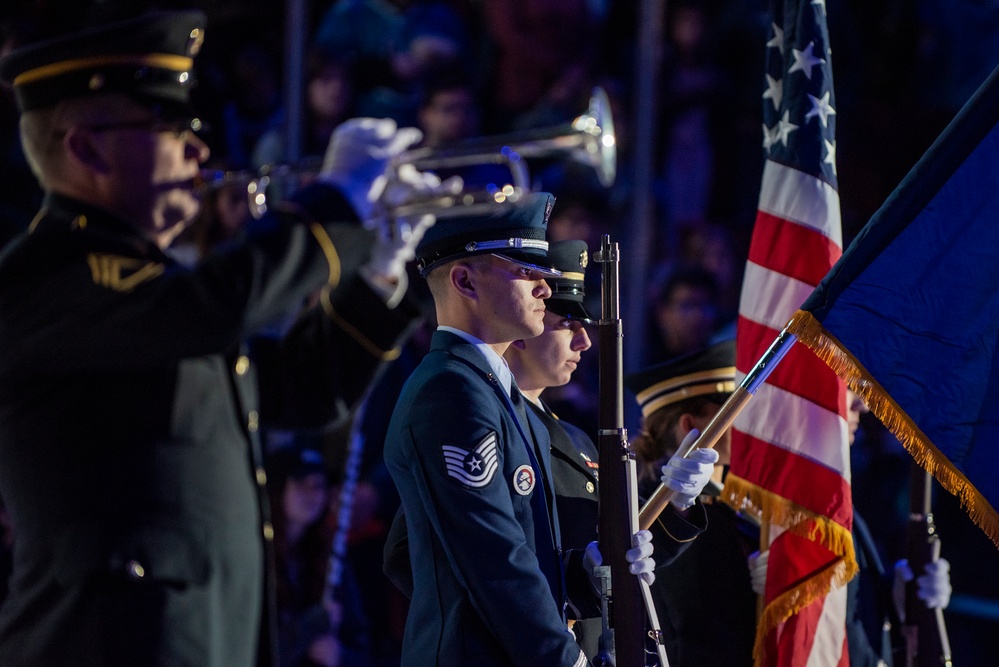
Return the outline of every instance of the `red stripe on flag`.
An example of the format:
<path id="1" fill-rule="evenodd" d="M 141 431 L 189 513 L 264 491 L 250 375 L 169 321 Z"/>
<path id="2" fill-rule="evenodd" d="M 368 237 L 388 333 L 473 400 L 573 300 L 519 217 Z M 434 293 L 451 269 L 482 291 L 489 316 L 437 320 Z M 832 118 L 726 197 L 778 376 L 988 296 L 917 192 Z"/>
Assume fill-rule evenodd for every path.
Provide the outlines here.
<path id="1" fill-rule="evenodd" d="M 824 596 L 820 597 L 800 610 L 797 614 L 793 615 L 782 625 L 777 643 L 777 654 L 776 667 L 806 667 L 810 659 L 825 600 Z"/>
<path id="2" fill-rule="evenodd" d="M 842 254 L 841 248 L 833 241 L 824 235 L 803 225 L 791 222 L 762 211 L 758 211 L 749 252 L 749 261 L 796 279 L 812 286 L 816 286 Z"/>
<path id="3" fill-rule="evenodd" d="M 768 384 L 800 396 L 824 408 L 845 418 L 846 414 L 845 397 L 841 381 L 835 373 L 805 345 L 794 345 L 767 379 Z M 758 361 L 769 346 L 779 335 L 778 331 L 739 316 L 737 324 L 737 368 L 746 373 Z"/>
<path id="4" fill-rule="evenodd" d="M 852 491 L 849 483 L 839 472 L 814 461 L 735 429 L 732 434 L 732 466 L 743 479 L 819 515 L 825 516 L 848 530 L 852 529 Z"/>

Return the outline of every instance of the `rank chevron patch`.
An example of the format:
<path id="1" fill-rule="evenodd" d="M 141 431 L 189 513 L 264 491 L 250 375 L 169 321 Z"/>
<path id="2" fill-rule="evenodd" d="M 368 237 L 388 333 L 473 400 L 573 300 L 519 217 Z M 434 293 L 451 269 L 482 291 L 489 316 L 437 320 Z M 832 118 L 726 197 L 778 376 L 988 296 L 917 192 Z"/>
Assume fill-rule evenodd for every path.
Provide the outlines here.
<path id="1" fill-rule="evenodd" d="M 489 484 L 493 478 L 498 468 L 497 439 L 497 432 L 490 432 L 470 451 L 462 448 L 449 445 L 442 445 L 442 451 L 444 458 L 447 474 L 467 486 L 473 488 L 482 488 Z"/>

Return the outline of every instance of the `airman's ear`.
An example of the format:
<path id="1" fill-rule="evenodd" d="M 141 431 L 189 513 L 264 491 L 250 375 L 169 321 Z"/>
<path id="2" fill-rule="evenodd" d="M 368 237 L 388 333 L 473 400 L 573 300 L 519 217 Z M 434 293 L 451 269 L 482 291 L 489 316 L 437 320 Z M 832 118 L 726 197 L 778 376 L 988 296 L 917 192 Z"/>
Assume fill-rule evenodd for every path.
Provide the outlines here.
<path id="1" fill-rule="evenodd" d="M 476 287 L 474 283 L 472 267 L 468 264 L 463 262 L 457 262 L 450 268 L 449 277 L 450 283 L 453 289 L 460 295 L 466 298 L 473 299 L 477 299 Z"/>

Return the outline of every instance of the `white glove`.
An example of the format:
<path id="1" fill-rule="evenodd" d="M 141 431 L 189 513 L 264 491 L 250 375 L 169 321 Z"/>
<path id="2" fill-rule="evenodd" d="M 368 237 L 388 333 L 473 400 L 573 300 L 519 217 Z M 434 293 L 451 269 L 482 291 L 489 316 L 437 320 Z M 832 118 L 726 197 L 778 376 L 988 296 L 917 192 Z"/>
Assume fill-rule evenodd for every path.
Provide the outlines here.
<path id="1" fill-rule="evenodd" d="M 769 553 L 769 549 L 762 552 L 758 551 L 751 554 L 748 558 L 748 564 L 752 589 L 757 595 L 761 595 L 765 594 Z"/>
<path id="2" fill-rule="evenodd" d="M 652 542 L 652 533 L 648 530 L 640 530 L 632 536 L 632 548 L 626 552 L 625 558 L 629 565 L 629 572 L 639 577 L 651 586 L 655 579 L 655 563 L 652 557 L 654 548 Z"/>
<path id="3" fill-rule="evenodd" d="M 390 159 L 398 155 L 422 138 L 422 133 L 416 128 L 399 128 L 393 119 L 354 118 L 346 121 L 337 127 L 333 132 L 325 154 L 323 164 L 317 180 L 334 185 L 341 189 L 361 219 L 370 218 L 373 199 L 369 195 L 377 178 L 383 174 Z"/>
<path id="4" fill-rule="evenodd" d="M 406 264 L 415 258 L 415 250 L 426 232 L 435 222 L 435 216 L 427 214 L 414 217 L 391 217 L 391 211 L 397 206 L 417 200 L 424 200 L 459 191 L 463 183 L 459 177 L 443 182 L 433 173 L 419 171 L 411 165 L 401 165 L 391 180 L 385 175 L 379 176 L 374 182 L 369 195 L 378 205 L 371 208 L 371 217 L 364 221 L 365 226 L 376 231 L 376 238 L 368 265 L 371 271 L 384 279 L 394 282 L 400 282 L 406 279 Z"/>
<path id="5" fill-rule="evenodd" d="M 640 530 L 632 536 L 632 548 L 625 553 L 625 559 L 629 564 L 629 572 L 639 577 L 649 585 L 655 581 L 652 536 L 650 530 Z M 597 541 L 589 542 L 585 549 L 583 563 L 596 589 L 600 590 L 594 570 L 602 564 L 602 556 Z"/>
<path id="6" fill-rule="evenodd" d="M 949 605 L 952 589 L 949 573 L 950 567 L 949 562 L 944 557 L 926 564 L 923 574 L 916 579 L 917 589 L 917 597 L 923 601 L 929 609 L 944 609 Z M 901 619 L 905 621 L 905 585 L 914 578 L 914 574 L 906 559 L 901 559 L 894 565 L 893 599 L 896 609 Z"/>
<path id="7" fill-rule="evenodd" d="M 692 429 L 684 439 L 675 455 L 662 468 L 661 482 L 676 493 L 671 502 L 680 510 L 690 508 L 710 480 L 719 455 L 716 450 L 705 448 L 695 449 L 686 459 L 680 455 L 699 435 L 698 429 Z"/>

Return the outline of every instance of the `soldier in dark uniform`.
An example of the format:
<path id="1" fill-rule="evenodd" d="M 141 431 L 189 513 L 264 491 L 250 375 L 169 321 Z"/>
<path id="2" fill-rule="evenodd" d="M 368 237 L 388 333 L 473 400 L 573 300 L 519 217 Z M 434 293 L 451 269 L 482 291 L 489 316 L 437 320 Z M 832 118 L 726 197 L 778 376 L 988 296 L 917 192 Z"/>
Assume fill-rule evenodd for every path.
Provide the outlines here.
<path id="1" fill-rule="evenodd" d="M 584 325 L 593 321 L 584 304 L 585 298 L 584 279 L 588 258 L 587 243 L 581 240 L 551 242 L 548 259 L 562 275 L 546 279 L 552 290 L 552 296 L 546 300 L 545 331 L 535 338 L 514 341 L 504 355 L 531 409 L 548 430 L 551 440 L 552 472 L 559 515 L 563 549 L 584 550 L 589 543 L 597 539 L 599 452 L 591 437 L 583 430 L 558 418 L 541 398 L 545 389 L 568 384 L 582 353 L 590 348 L 591 343 Z M 699 507 L 683 516 L 674 505 L 662 514 L 661 521 L 669 527 L 669 534 L 661 534 L 655 542 L 655 565 L 661 567 L 671 562 L 707 526 L 703 510 Z M 581 615 L 571 626 L 580 644 L 591 660 L 598 655 L 603 619 Z M 711 470 L 711 464 L 704 464 L 702 472 Z"/>
<path id="2" fill-rule="evenodd" d="M 752 665 L 755 634 L 756 597 L 751 587 L 746 558 L 759 546 L 759 527 L 715 498 L 720 491 L 724 468 L 729 462 L 731 437 L 727 432 L 715 446 L 719 456 L 712 481 L 702 498 L 708 521 L 707 529 L 676 559 L 668 570 L 660 572 L 651 589 L 665 639 L 665 646 L 671 667 L 735 667 Z M 630 375 L 625 380 L 626 387 L 635 393 L 642 412 L 642 430 L 632 443 L 640 463 L 640 495 L 647 498 L 658 484 L 659 467 L 682 447 L 681 443 L 695 431 L 703 430 L 735 388 L 735 341 L 726 341 Z"/>
<path id="3" fill-rule="evenodd" d="M 0 611 L 0 665 L 134 666 L 138 665 L 247 666 L 269 658 L 265 572 L 273 531 L 267 516 L 257 429 L 271 420 L 294 428 L 324 425 L 337 405 L 354 401 L 415 318 L 415 308 L 389 306 L 406 287 L 398 274 L 429 221 L 421 219 L 407 239 L 378 238 L 360 226 L 348 201 L 363 201 L 386 159 L 416 138 L 384 125 L 354 124 L 332 140 L 325 173 L 277 216 L 263 219 L 244 241 L 187 268 L 173 261 L 165 249 L 198 212 L 197 177 L 209 149 L 191 130 L 197 125 L 188 105 L 195 55 L 205 34 L 201 12 L 168 12 L 143 16 L 18 50 L 0 62 L 0 75 L 13 85 L 22 113 L 20 134 L 33 169 L 46 193 L 44 206 L 27 232 L 5 247 L 0 266 L 0 487 L 16 533 L 9 595 Z M 305 312 L 286 337 L 261 349 L 254 366 L 240 343 L 259 328 L 321 289 L 320 305 Z M 336 188 L 354 179 L 355 190 Z"/>

